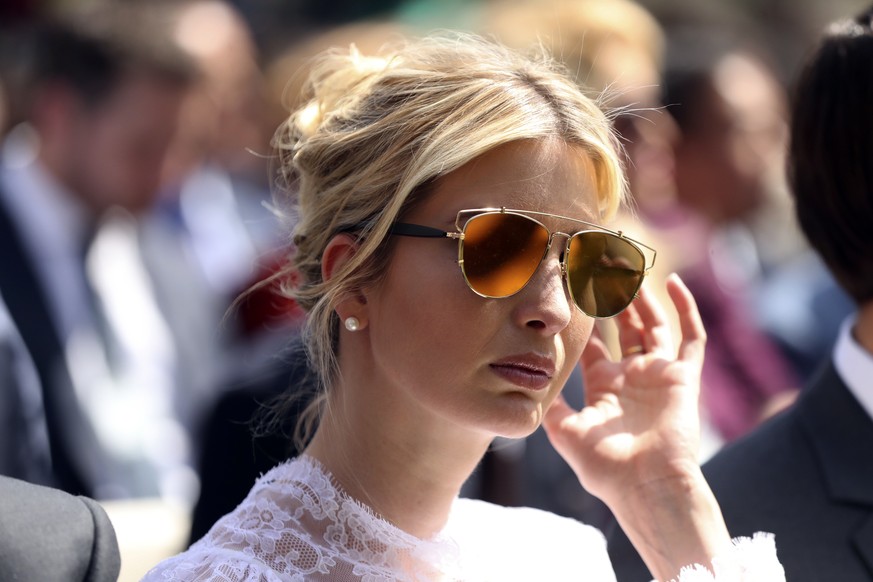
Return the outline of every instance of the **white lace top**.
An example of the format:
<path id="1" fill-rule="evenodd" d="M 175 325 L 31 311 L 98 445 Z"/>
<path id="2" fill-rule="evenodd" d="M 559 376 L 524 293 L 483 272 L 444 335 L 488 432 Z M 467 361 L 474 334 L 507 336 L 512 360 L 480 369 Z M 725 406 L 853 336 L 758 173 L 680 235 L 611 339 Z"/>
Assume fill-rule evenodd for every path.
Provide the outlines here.
<path id="1" fill-rule="evenodd" d="M 445 529 L 432 539 L 420 540 L 391 525 L 342 491 L 329 474 L 315 459 L 303 456 L 276 467 L 260 478 L 240 507 L 217 522 L 208 534 L 185 552 L 159 564 L 146 575 L 143 581 L 297 582 L 302 581 L 371 582 L 408 581 L 492 581 L 569 580 L 615 582 L 603 535 L 592 527 L 547 512 L 528 508 L 506 508 L 476 500 L 456 499 Z M 716 561 L 716 578 L 702 567 L 682 572 L 679 581 L 779 582 L 785 579 L 771 535 L 736 541 L 733 554 Z"/>

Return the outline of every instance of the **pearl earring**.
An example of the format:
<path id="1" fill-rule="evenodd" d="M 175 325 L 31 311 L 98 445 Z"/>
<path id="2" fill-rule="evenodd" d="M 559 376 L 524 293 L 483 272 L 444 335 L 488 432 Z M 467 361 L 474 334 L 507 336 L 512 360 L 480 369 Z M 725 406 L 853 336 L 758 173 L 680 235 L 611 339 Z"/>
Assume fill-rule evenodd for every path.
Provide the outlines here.
<path id="1" fill-rule="evenodd" d="M 360 321 L 356 317 L 350 316 L 344 320 L 344 325 L 347 330 L 353 332 L 360 330 Z"/>

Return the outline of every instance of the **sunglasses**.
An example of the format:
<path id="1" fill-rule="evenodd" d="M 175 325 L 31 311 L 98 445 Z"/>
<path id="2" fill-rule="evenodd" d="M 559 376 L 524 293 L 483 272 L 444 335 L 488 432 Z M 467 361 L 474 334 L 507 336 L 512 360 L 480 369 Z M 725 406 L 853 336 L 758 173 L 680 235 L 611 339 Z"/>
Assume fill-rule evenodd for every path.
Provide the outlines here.
<path id="1" fill-rule="evenodd" d="M 596 318 L 610 318 L 625 310 L 636 296 L 644 278 L 655 262 L 656 250 L 616 232 L 585 221 L 542 212 L 515 210 L 503 208 L 485 208 L 459 211 L 455 223 L 456 232 L 449 232 L 425 226 L 399 222 L 391 227 L 389 234 L 401 236 L 454 239 L 458 241 L 458 263 L 468 287 L 478 295 L 488 298 L 505 298 L 513 295 L 525 288 L 546 256 L 556 236 L 566 237 L 566 244 L 561 255 L 561 271 L 573 301 L 583 313 Z M 551 231 L 534 217 L 548 217 L 585 225 L 584 229 L 571 234 Z M 648 266 L 643 248 L 651 252 L 651 261 Z"/>

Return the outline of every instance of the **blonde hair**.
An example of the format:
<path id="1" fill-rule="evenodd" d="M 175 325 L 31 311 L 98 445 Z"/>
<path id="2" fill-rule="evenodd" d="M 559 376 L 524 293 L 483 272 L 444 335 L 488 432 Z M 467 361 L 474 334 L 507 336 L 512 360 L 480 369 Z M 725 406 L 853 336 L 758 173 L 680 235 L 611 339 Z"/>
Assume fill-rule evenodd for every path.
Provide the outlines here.
<path id="1" fill-rule="evenodd" d="M 293 237 L 296 249 L 284 273 L 294 283 L 283 288 L 308 313 L 303 332 L 309 360 L 326 392 L 336 379 L 339 321 L 334 309 L 344 297 L 379 280 L 389 259 L 388 228 L 427 193 L 427 185 L 497 146 L 515 140 L 556 138 L 581 147 L 595 165 L 601 217 L 610 219 L 624 199 L 626 188 L 615 138 L 608 117 L 544 56 L 533 61 L 494 43 L 472 35 L 444 34 L 408 42 L 379 57 L 366 57 L 353 48 L 325 53 L 313 66 L 301 108 L 292 113 L 276 134 L 275 143 L 283 188 L 297 204 L 290 213 L 294 220 Z M 322 255 L 331 238 L 342 232 L 353 233 L 359 245 L 353 257 L 327 281 L 322 280 Z M 319 407 L 319 398 L 304 416 L 308 423 Z"/>

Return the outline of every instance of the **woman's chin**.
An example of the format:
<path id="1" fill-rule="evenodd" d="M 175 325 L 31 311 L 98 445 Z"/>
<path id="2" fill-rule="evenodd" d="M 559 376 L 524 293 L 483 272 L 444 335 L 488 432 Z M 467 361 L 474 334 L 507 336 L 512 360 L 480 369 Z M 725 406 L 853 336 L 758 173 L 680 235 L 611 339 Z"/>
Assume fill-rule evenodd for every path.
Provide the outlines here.
<path id="1" fill-rule="evenodd" d="M 491 425 L 491 431 L 496 436 L 508 438 L 524 438 L 530 435 L 538 429 L 542 422 L 544 414 L 544 410 L 541 404 L 528 401 L 509 407 L 509 411 L 504 409 Z"/>

